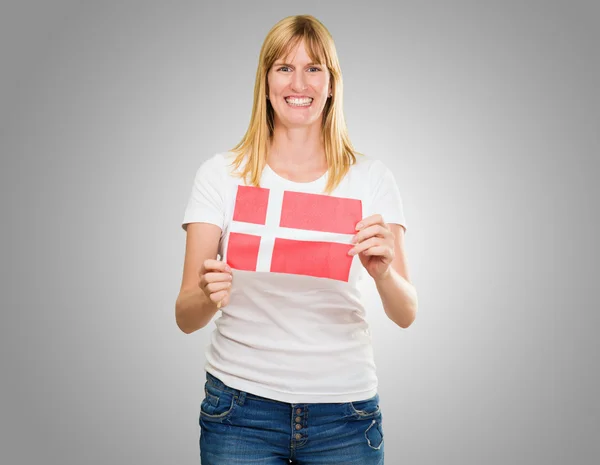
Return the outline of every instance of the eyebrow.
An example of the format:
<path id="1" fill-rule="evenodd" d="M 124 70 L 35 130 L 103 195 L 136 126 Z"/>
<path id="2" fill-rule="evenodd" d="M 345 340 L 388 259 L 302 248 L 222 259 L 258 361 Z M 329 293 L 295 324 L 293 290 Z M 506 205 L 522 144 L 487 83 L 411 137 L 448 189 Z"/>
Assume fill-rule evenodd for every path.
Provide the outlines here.
<path id="1" fill-rule="evenodd" d="M 276 62 L 275 61 L 274 66 L 288 66 L 293 67 L 293 65 L 288 63 L 280 62 Z M 324 65 L 320 63 L 316 63 L 310 62 L 312 63 L 307 63 L 306 66 L 315 66 L 315 65 L 319 66 L 323 66 Z"/>

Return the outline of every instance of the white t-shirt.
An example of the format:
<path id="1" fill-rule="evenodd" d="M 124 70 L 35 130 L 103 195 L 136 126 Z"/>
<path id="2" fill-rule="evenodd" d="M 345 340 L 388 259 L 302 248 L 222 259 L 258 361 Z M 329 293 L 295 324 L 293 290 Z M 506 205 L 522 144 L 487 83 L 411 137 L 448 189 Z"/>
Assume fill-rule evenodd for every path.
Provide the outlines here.
<path id="1" fill-rule="evenodd" d="M 371 279 L 357 257 L 347 256 L 356 224 L 363 218 L 379 212 L 386 223 L 396 223 L 406 227 L 401 197 L 392 173 L 382 162 L 363 155 L 357 155 L 357 162 L 332 194 L 323 194 L 328 173 L 313 182 L 301 183 L 290 181 L 278 175 L 267 165 L 264 169 L 259 187 L 249 186 L 232 172 L 232 153 L 218 153 L 202 163 L 196 173 L 191 193 L 181 227 L 193 222 L 213 223 L 222 229 L 219 254 L 234 271 L 229 305 L 222 308 L 206 352 L 206 370 L 231 387 L 275 400 L 291 403 L 347 402 L 368 399 L 377 393 L 377 379 L 370 331 L 358 284 L 361 279 Z"/>

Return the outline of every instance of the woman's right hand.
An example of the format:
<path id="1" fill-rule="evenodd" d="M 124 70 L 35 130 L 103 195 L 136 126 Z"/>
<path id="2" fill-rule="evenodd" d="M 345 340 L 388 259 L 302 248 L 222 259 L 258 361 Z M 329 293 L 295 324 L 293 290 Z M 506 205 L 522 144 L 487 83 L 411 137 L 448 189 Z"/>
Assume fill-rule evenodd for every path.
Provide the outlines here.
<path id="1" fill-rule="evenodd" d="M 210 259 L 206 259 L 203 263 L 199 273 L 199 286 L 210 300 L 217 304 L 217 308 L 221 308 L 225 306 L 229 303 L 232 281 L 232 270 L 226 263 L 218 260 Z"/>

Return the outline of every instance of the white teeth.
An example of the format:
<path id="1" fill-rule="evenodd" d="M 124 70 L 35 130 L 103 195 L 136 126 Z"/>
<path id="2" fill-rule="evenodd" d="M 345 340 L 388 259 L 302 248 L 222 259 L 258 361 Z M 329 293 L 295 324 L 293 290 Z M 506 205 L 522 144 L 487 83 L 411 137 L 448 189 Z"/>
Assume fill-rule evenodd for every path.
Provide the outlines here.
<path id="1" fill-rule="evenodd" d="M 285 98 L 286 102 L 291 105 L 298 106 L 309 106 L 311 103 L 313 99 L 311 98 L 300 99 L 292 98 Z"/>

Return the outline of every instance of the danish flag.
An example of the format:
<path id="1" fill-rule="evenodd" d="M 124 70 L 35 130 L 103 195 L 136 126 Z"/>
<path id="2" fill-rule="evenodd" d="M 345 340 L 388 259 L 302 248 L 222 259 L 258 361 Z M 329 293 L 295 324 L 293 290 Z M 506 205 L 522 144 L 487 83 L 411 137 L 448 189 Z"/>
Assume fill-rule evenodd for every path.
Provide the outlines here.
<path id="1" fill-rule="evenodd" d="M 226 262 L 234 269 L 250 271 L 266 271 L 302 275 L 348 281 L 353 258 L 346 253 L 354 246 L 349 240 L 356 232 L 355 227 L 362 217 L 362 202 L 358 199 L 337 197 L 326 195 L 239 185 L 237 190 L 233 215 L 226 252 Z"/>

